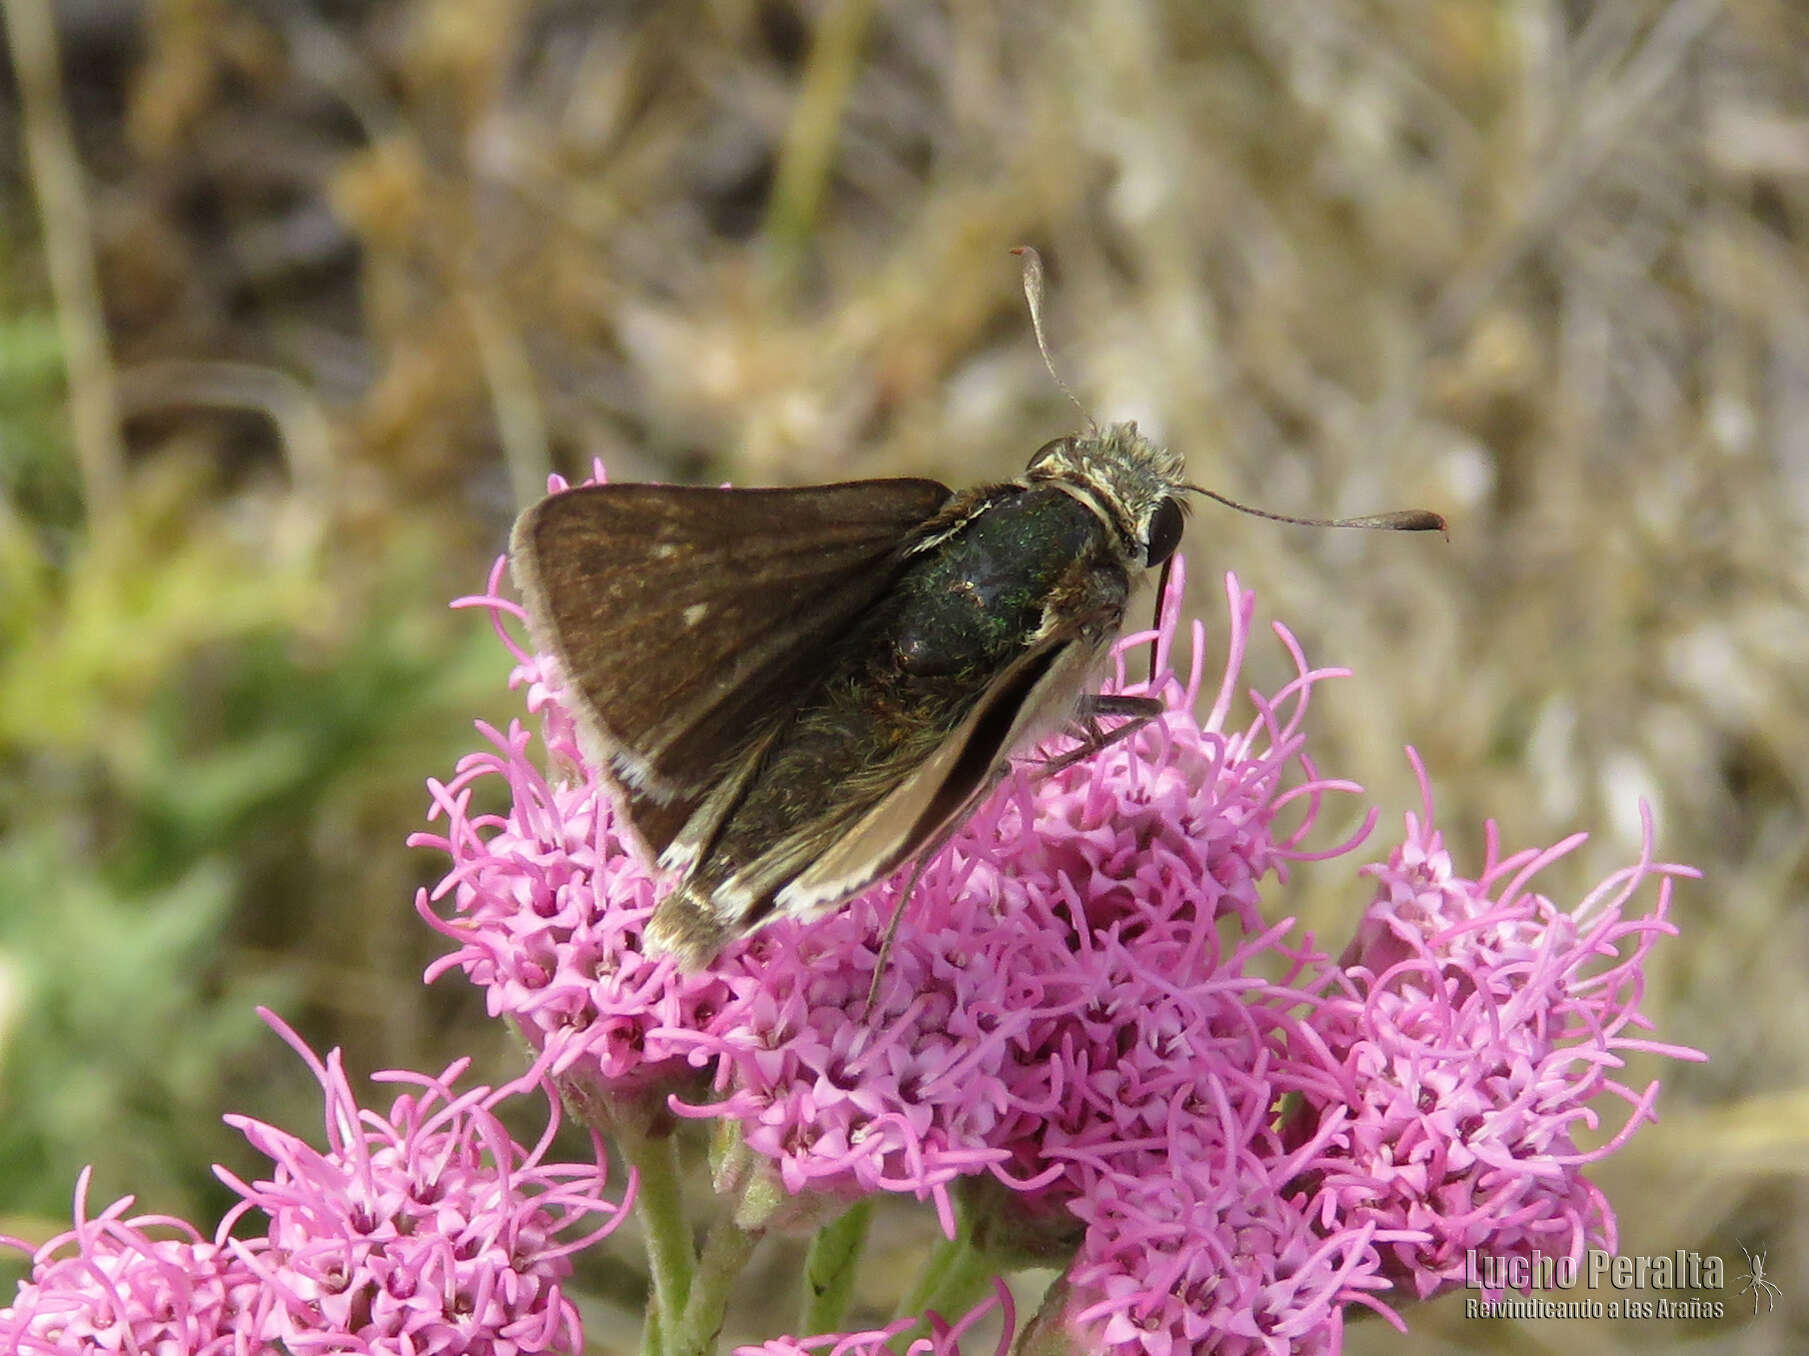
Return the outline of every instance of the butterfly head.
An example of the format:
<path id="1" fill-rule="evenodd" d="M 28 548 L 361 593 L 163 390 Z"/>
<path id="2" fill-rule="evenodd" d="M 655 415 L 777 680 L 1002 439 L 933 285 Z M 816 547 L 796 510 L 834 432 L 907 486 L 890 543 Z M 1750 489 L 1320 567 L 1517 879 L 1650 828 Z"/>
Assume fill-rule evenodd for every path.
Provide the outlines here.
<path id="1" fill-rule="evenodd" d="M 1024 477 L 1025 484 L 1056 483 L 1093 506 L 1117 536 L 1127 556 L 1148 568 L 1164 563 L 1179 543 L 1183 529 L 1184 462 L 1180 456 L 1140 435 L 1134 422 L 1124 422 L 1053 440 L 1033 455 Z"/>

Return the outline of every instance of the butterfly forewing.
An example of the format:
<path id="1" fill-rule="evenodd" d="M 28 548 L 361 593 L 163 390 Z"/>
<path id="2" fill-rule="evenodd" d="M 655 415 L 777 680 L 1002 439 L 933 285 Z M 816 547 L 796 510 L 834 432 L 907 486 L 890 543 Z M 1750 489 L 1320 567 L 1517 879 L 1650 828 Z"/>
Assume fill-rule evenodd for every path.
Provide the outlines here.
<path id="1" fill-rule="evenodd" d="M 737 490 L 636 484 L 589 486 L 550 496 L 521 517 L 510 550 L 518 585 L 528 600 L 537 645 L 555 655 L 578 694 L 592 750 L 630 794 L 630 813 L 656 851 L 774 713 L 794 703 L 826 644 L 884 592 L 913 537 L 952 497 L 948 488 L 929 480 L 897 479 L 786 489 Z"/>

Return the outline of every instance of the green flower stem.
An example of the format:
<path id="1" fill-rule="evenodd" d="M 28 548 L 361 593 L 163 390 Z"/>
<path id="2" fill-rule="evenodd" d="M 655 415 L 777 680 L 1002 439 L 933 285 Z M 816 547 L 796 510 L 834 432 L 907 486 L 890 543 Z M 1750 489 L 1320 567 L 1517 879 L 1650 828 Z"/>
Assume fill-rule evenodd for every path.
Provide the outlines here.
<path id="1" fill-rule="evenodd" d="M 733 1287 L 762 1233 L 744 1228 L 725 1216 L 712 1224 L 691 1285 L 689 1298 L 665 1356 L 704 1356 L 711 1351 L 722 1328 L 727 1305 Z"/>
<path id="2" fill-rule="evenodd" d="M 934 1292 L 944 1274 L 964 1245 L 962 1238 L 951 1240 L 944 1239 L 938 1242 L 925 1265 L 914 1288 L 900 1301 L 893 1315 L 894 1319 L 921 1314 L 928 1299 Z"/>
<path id="3" fill-rule="evenodd" d="M 639 1176 L 634 1207 L 644 1230 L 654 1289 L 653 1310 L 646 1325 L 642 1348 L 648 1355 L 673 1353 L 678 1323 L 690 1297 L 697 1264 L 691 1233 L 684 1216 L 678 1159 L 679 1147 L 677 1135 L 650 1136 L 638 1127 L 618 1125 L 617 1141 L 622 1151 Z"/>
<path id="4" fill-rule="evenodd" d="M 923 1308 L 935 1310 L 951 1320 L 957 1319 L 985 1295 L 999 1270 L 997 1259 L 964 1238 L 958 1244 L 953 1257 Z"/>
<path id="5" fill-rule="evenodd" d="M 1064 1318 L 1070 1299 L 1070 1291 L 1067 1275 L 1062 1275 L 1051 1285 L 1036 1313 L 1021 1327 L 1013 1344 L 1013 1356 L 1083 1356 L 1087 1346 L 1080 1336 L 1067 1328 Z"/>
<path id="6" fill-rule="evenodd" d="M 983 1250 L 974 1246 L 965 1229 L 957 1239 L 943 1242 L 933 1255 L 920 1281 L 900 1309 L 898 1316 L 913 1316 L 918 1320 L 912 1327 L 894 1337 L 888 1345 L 894 1351 L 905 1352 L 913 1341 L 929 1335 L 929 1326 L 922 1316 L 932 1310 L 952 1321 L 970 1309 L 986 1292 L 999 1268 L 996 1260 Z"/>
<path id="7" fill-rule="evenodd" d="M 849 1303 L 858 1264 L 864 1250 L 873 1209 L 873 1197 L 862 1198 L 836 1220 L 817 1231 L 810 1245 L 805 1262 L 805 1286 L 798 1330 L 800 1337 L 840 1331 Z"/>

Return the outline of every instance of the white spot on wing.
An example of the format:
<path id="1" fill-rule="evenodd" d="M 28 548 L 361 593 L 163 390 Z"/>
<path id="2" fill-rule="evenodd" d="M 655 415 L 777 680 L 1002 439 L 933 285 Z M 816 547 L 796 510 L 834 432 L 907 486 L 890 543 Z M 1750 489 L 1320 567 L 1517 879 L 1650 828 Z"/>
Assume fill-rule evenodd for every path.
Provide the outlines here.
<path id="1" fill-rule="evenodd" d="M 711 910 L 715 917 L 726 925 L 733 926 L 750 912 L 757 901 L 757 897 L 753 889 L 743 883 L 740 872 L 713 890 L 710 900 Z"/>
<path id="2" fill-rule="evenodd" d="M 708 612 L 708 604 L 699 602 L 686 607 L 683 614 L 683 620 L 686 628 L 692 628 L 701 623 Z"/>

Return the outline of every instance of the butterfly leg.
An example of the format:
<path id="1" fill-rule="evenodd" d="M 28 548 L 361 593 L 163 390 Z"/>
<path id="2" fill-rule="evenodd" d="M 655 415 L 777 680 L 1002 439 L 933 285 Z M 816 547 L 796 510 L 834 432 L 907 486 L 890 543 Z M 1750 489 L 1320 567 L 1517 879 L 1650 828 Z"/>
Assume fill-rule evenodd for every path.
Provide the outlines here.
<path id="1" fill-rule="evenodd" d="M 941 845 L 937 843 L 918 856 L 904 890 L 900 894 L 880 946 L 862 1015 L 862 1021 L 873 1011 L 880 983 L 906 907 L 930 860 Z"/>
<path id="2" fill-rule="evenodd" d="M 1078 747 L 1042 764 L 1036 774 L 1039 779 L 1048 777 L 1093 756 L 1106 748 L 1131 736 L 1162 714 L 1165 705 L 1157 698 L 1119 694 L 1104 694 L 1090 697 L 1084 702 L 1075 720 L 1076 736 L 1082 741 Z M 1100 717 L 1129 717 L 1125 723 L 1108 732 L 1098 724 Z"/>
<path id="3" fill-rule="evenodd" d="M 1161 715 L 1166 708 L 1158 698 L 1121 694 L 1100 694 L 1085 698 L 1073 722 L 1081 746 L 1043 764 L 1035 775 L 1042 779 L 1091 756 L 1130 736 Z M 863 1019 L 873 1010 L 888 959 L 907 905 L 927 867 L 953 832 L 953 826 L 921 850 L 883 936 L 863 1012 Z M 1125 723 L 1109 731 L 1098 725 L 1103 717 L 1126 717 Z"/>
<path id="4" fill-rule="evenodd" d="M 1162 607 L 1167 598 L 1175 558 L 1172 554 L 1163 560 L 1155 593 L 1155 614 L 1152 620 L 1152 630 L 1160 634 L 1162 618 Z M 1156 684 L 1160 643 L 1158 638 L 1152 638 L 1149 644 L 1148 667 L 1148 686 L 1153 689 Z"/>

